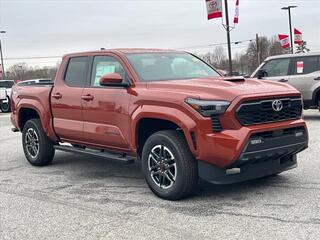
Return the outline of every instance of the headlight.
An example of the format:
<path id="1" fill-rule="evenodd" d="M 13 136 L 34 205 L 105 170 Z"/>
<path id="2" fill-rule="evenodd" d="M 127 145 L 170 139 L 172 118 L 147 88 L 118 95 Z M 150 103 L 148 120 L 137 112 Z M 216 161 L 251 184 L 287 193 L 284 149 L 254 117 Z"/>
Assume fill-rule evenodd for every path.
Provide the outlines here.
<path id="1" fill-rule="evenodd" d="M 211 115 L 218 114 L 223 114 L 227 109 L 230 104 L 231 103 L 227 101 L 201 100 L 189 98 L 188 98 L 185 100 L 187 104 L 188 104 L 202 115 L 206 117 L 210 117 Z"/>

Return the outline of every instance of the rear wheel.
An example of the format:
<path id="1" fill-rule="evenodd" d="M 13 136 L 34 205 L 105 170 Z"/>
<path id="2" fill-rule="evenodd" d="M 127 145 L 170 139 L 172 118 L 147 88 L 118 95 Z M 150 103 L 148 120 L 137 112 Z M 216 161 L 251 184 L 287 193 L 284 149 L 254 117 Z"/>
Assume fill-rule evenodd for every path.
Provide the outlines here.
<path id="1" fill-rule="evenodd" d="M 197 163 L 189 149 L 183 134 L 179 132 L 171 130 L 167 130 L 165 131 L 161 131 L 154 134 L 149 137 L 144 146 L 142 154 L 142 166 L 146 181 L 151 190 L 158 196 L 164 199 L 171 200 L 177 200 L 185 197 L 192 193 L 197 184 L 198 178 L 198 174 Z"/>
<path id="2" fill-rule="evenodd" d="M 23 149 L 26 157 L 30 164 L 37 166 L 44 166 L 49 164 L 52 162 L 55 152 L 55 150 L 53 146 L 53 142 L 49 139 L 43 130 L 41 123 L 39 119 L 32 119 L 27 121 L 23 129 L 22 135 L 22 139 Z"/>
<path id="3" fill-rule="evenodd" d="M 0 109 L 2 112 L 7 113 L 11 112 L 10 100 L 11 99 L 7 98 L 6 102 L 0 102 Z"/>

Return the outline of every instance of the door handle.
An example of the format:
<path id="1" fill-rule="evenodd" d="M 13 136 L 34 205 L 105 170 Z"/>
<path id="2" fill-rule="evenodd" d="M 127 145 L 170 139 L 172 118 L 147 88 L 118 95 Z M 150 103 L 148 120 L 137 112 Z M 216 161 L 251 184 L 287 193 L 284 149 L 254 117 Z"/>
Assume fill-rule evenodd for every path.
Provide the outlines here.
<path id="1" fill-rule="evenodd" d="M 59 93 L 54 93 L 56 94 L 52 94 L 51 96 L 56 99 L 61 99 L 62 97 L 63 96 Z"/>
<path id="2" fill-rule="evenodd" d="M 92 101 L 94 98 L 94 96 L 90 94 L 85 95 L 81 96 L 81 99 L 87 101 Z"/>
<path id="3" fill-rule="evenodd" d="M 282 79 L 277 82 L 288 82 L 288 80 L 286 79 Z"/>
<path id="4" fill-rule="evenodd" d="M 316 80 L 320 80 L 320 76 L 316 78 L 313 79 Z"/>

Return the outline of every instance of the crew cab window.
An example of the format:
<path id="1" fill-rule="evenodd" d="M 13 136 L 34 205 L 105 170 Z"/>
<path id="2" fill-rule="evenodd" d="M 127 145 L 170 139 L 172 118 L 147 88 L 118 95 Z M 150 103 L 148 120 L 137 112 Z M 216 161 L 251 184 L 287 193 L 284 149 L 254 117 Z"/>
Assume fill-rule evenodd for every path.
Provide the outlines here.
<path id="1" fill-rule="evenodd" d="M 121 64 L 118 60 L 113 57 L 109 56 L 97 56 L 95 57 L 94 58 L 93 65 L 91 77 L 91 86 L 100 86 L 100 78 L 105 74 L 115 73 L 119 73 L 125 81 L 126 80 L 128 79 L 126 72 Z"/>
<path id="2" fill-rule="evenodd" d="M 84 86 L 86 78 L 87 69 L 88 65 L 88 57 L 73 57 L 75 58 L 70 58 L 65 75 L 65 81 L 67 84 L 68 85 L 73 87 Z"/>
<path id="3" fill-rule="evenodd" d="M 319 62 L 318 61 L 318 57 L 314 56 L 309 56 L 311 57 L 301 57 L 294 59 L 294 75 L 307 74 L 320 70 Z"/>
<path id="4" fill-rule="evenodd" d="M 288 58 L 286 59 L 276 59 L 268 61 L 262 68 L 262 69 L 266 71 L 268 75 L 267 75 L 268 77 L 287 76 L 288 74 L 290 62 L 290 59 Z"/>

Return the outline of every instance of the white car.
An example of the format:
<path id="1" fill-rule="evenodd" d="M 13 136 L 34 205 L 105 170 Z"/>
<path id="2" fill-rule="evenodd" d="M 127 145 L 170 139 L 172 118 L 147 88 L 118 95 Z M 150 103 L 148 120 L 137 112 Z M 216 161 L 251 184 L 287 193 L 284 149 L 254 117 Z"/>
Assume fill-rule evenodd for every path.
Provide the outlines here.
<path id="1" fill-rule="evenodd" d="M 5 112 L 6 113 L 11 111 L 10 97 L 11 97 L 12 86 L 13 86 L 15 82 L 12 80 L 0 80 L 0 108 L 1 112 Z"/>
<path id="2" fill-rule="evenodd" d="M 320 108 L 320 53 L 306 53 L 302 54 L 292 54 L 275 56 L 267 58 L 257 69 L 252 75 L 251 77 L 265 80 L 269 80 L 287 83 L 291 85 L 301 92 L 303 97 L 304 105 L 304 109 L 315 108 Z"/>

